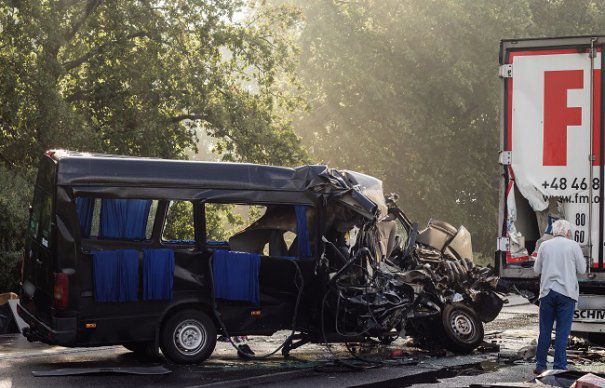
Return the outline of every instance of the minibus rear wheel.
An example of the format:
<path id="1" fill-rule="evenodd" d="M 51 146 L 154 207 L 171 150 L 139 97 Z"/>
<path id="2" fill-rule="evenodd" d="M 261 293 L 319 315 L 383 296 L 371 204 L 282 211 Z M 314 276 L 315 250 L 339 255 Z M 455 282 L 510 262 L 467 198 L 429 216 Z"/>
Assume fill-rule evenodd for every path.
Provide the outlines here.
<path id="1" fill-rule="evenodd" d="M 180 311 L 166 321 L 162 328 L 160 345 L 163 353 L 168 359 L 176 363 L 183 364 L 192 364 L 199 363 L 207 359 L 212 353 L 216 344 L 216 328 L 212 320 L 202 311 L 189 309 Z"/>

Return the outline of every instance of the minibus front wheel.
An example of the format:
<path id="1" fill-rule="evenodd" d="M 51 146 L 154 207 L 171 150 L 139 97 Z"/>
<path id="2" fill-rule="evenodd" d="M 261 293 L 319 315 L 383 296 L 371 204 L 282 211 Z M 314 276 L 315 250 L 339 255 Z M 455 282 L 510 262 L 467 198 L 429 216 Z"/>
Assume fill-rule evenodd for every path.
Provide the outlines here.
<path id="1" fill-rule="evenodd" d="M 188 309 L 180 311 L 168 319 L 162 328 L 160 345 L 163 353 L 168 359 L 176 363 L 183 364 L 192 364 L 199 363 L 207 359 L 212 353 L 216 344 L 216 328 L 212 320 L 203 311 Z"/>
<path id="2" fill-rule="evenodd" d="M 443 333 L 442 342 L 448 350 L 458 354 L 466 354 L 470 353 L 482 343 L 484 338 L 484 330 L 482 321 L 477 316 L 473 309 L 463 304 L 457 303 L 452 304 L 446 304 L 442 312 L 442 329 Z"/>

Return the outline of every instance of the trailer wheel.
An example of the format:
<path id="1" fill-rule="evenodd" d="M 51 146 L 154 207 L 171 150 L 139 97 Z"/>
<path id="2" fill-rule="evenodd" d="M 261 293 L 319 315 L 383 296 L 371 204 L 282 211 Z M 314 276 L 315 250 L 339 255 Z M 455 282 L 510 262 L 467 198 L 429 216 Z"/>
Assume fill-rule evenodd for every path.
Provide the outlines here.
<path id="1" fill-rule="evenodd" d="M 444 336 L 444 346 L 449 350 L 455 353 L 462 354 L 467 354 L 471 352 L 482 343 L 484 336 L 483 324 L 472 309 L 465 305 L 461 304 L 449 304 L 444 307 L 442 314 L 442 325 Z"/>
<path id="2" fill-rule="evenodd" d="M 194 364 L 199 363 L 207 359 L 212 353 L 216 344 L 216 328 L 212 320 L 203 312 L 196 310 L 183 310 L 167 320 L 162 329 L 160 343 L 163 354 L 170 360 L 176 363 L 183 364 Z"/>

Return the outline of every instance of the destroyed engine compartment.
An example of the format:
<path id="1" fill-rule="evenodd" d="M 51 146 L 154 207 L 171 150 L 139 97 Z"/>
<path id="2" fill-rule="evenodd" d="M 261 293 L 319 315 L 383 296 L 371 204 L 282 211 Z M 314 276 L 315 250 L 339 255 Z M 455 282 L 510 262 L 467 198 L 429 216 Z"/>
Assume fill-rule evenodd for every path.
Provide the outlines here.
<path id="1" fill-rule="evenodd" d="M 458 353 L 467 353 L 475 349 L 483 340 L 483 323 L 493 321 L 505 303 L 496 291 L 498 280 L 493 268 L 476 266 L 473 261 L 471 234 L 462 226 L 458 228 L 441 221 L 431 220 L 425 229 L 419 231 L 416 223 L 412 223 L 396 205 L 396 195 L 380 200 L 375 196 L 371 199 L 377 203 L 377 217 L 369 219 L 337 206 L 331 212 L 334 216 L 328 237 L 323 240 L 329 248 L 322 258 L 329 274 L 328 288 L 322 303 L 322 326 L 325 314 L 333 318 L 337 334 L 346 337 L 377 337 L 384 343 L 404 334 L 437 340 L 448 349 Z M 382 187 L 372 187 L 372 193 L 382 192 Z"/>

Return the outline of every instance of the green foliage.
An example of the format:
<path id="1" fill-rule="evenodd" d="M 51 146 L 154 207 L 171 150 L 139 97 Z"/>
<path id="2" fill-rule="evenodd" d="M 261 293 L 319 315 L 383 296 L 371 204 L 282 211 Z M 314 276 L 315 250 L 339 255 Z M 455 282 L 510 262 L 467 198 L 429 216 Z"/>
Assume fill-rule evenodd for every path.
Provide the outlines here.
<path id="1" fill-rule="evenodd" d="M 28 209 L 31 197 L 31 188 L 29 182 L 14 172 L 0 166 L 0 269 L 0 292 L 11 291 L 15 290 L 18 282 L 17 269 L 19 261 L 22 257 L 23 243 L 28 217 Z"/>
<path id="2" fill-rule="evenodd" d="M 264 214 L 266 207 L 261 205 L 244 205 L 209 203 L 205 206 L 207 240 L 222 241 L 228 241 L 228 238 L 241 231 L 256 221 Z"/>
<path id="3" fill-rule="evenodd" d="M 3 269 L 0 273 L 0 293 L 5 292 L 18 292 L 19 276 L 19 267 L 22 257 L 22 252 L 9 251 L 7 252 L 0 252 L 0 265 Z"/>
<path id="4" fill-rule="evenodd" d="M 605 2 L 592 0 L 574 1 L 542 0 L 354 0 L 297 0 L 306 18 L 299 35 L 301 80 L 307 87 L 311 112 L 296 118 L 295 125 L 315 157 L 332 165 L 358 170 L 383 178 L 386 190 L 398 192 L 401 197 L 399 204 L 412 218 L 421 221 L 433 217 L 457 224 L 463 224 L 471 231 L 475 249 L 489 256 L 493 255 L 497 223 L 498 171 L 497 162 L 500 94 L 501 82 L 497 76 L 499 40 L 507 38 L 600 34 L 605 32 Z"/>
<path id="5" fill-rule="evenodd" d="M 195 231 L 193 219 L 193 207 L 191 202 L 187 201 L 176 201 L 171 203 L 167 213 L 164 230 L 162 236 L 163 240 L 195 240 Z"/>
<path id="6" fill-rule="evenodd" d="M 255 220 L 260 217 L 260 207 L 252 206 L 243 206 L 245 214 L 242 213 L 241 205 L 227 204 L 215 204 L 209 203 L 205 205 L 206 218 L 206 231 L 208 240 L 221 241 L 227 241 L 231 236 L 251 223 L 251 219 Z M 193 207 L 191 202 L 185 201 L 176 201 L 171 203 L 165 222 L 165 228 L 163 232 L 163 239 L 168 240 L 195 240 L 195 232 L 193 220 Z"/>
<path id="7" fill-rule="evenodd" d="M 249 214 L 240 214 L 242 209 L 238 209 L 238 205 L 230 204 L 215 204 L 209 203 L 205 205 L 205 214 L 207 239 L 217 241 L 227 241 L 228 238 L 244 227 L 249 219 L 258 219 L 260 212 L 256 207 L 250 206 Z M 193 207 L 191 202 L 187 201 L 176 201 L 171 203 L 166 217 L 165 226 L 162 237 L 166 240 L 195 240 L 195 232 L 193 220 Z"/>
<path id="8" fill-rule="evenodd" d="M 206 236 L 207 240 L 220 241 L 226 241 L 233 235 L 242 230 L 261 217 L 266 207 L 258 205 L 244 205 L 209 203 L 205 204 Z M 171 203 L 168 211 L 162 238 L 165 240 L 195 240 L 195 232 L 193 218 L 193 206 L 191 202 L 187 201 L 175 201 Z"/>
<path id="9" fill-rule="evenodd" d="M 255 2 L 221 0 L 129 1 L 88 0 L 84 1 L 60 0 L 50 1 L 14 0 L 0 3 L 0 138 L 0 154 L 18 165 L 33 166 L 43 150 L 56 147 L 134 155 L 183 158 L 188 147 L 195 147 L 196 130 L 201 129 L 216 139 L 216 149 L 225 159 L 278 164 L 295 164 L 306 157 L 287 120 L 281 119 L 280 112 L 298 110 L 302 104 L 277 83 L 279 77 L 292 77 L 294 47 L 285 32 L 298 22 L 299 12 L 293 7 L 257 7 Z"/>
<path id="10" fill-rule="evenodd" d="M 243 217 L 235 212 L 235 205 L 231 204 L 206 204 L 205 210 L 206 218 L 206 226 L 207 240 L 216 241 L 225 241 L 244 225 Z"/>

